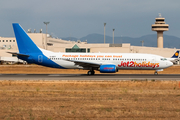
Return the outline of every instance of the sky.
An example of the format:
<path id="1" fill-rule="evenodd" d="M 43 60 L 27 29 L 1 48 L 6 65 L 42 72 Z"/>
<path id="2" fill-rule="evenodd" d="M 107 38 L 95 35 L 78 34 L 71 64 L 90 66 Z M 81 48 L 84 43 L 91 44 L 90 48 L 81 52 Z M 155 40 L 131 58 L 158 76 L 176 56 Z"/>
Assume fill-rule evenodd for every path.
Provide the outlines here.
<path id="1" fill-rule="evenodd" d="M 155 19 L 159 13 L 165 18 L 165 22 L 169 25 L 169 31 L 164 32 L 164 34 L 173 36 L 180 37 L 180 14 L 179 16 L 180 8 L 180 0 L 172 0 L 174 1 L 166 0 L 0 0 L 0 37 L 14 37 L 12 23 L 20 23 L 26 32 L 30 27 L 33 32 L 35 28 L 38 33 L 40 29 L 43 29 L 43 32 L 46 33 L 46 25 L 42 22 L 50 22 L 47 27 L 48 27 L 48 33 L 55 37 L 61 38 L 66 37 L 73 37 L 80 38 L 92 33 L 104 34 L 104 23 L 106 23 L 106 35 L 112 36 L 113 32 L 113 29 L 115 29 L 114 33 L 115 37 L 126 36 L 135 38 L 136 37 L 140 37 L 144 35 L 153 34 L 157 33 L 151 30 L 151 25 L 155 23 Z"/>

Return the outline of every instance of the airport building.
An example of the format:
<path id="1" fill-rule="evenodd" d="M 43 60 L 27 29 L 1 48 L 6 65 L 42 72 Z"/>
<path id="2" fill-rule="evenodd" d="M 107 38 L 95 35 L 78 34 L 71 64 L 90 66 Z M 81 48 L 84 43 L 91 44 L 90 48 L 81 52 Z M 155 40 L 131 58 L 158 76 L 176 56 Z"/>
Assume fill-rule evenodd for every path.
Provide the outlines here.
<path id="1" fill-rule="evenodd" d="M 155 24 L 152 25 L 152 29 L 153 31 L 157 31 L 157 41 L 158 47 L 153 47 L 137 46 L 133 46 L 129 43 L 116 44 L 112 44 L 106 43 L 107 44 L 102 43 L 96 44 L 90 44 L 86 42 L 81 42 L 80 40 L 76 41 L 64 40 L 58 38 L 54 38 L 47 34 L 43 33 L 28 33 L 29 37 L 33 40 L 38 47 L 52 51 L 57 52 L 75 52 L 94 53 L 100 52 L 103 53 L 146 53 L 159 55 L 165 57 L 171 57 L 177 50 L 176 48 L 172 49 L 173 48 L 163 48 L 163 31 L 169 30 L 168 29 L 168 25 L 164 21 L 165 19 L 160 16 L 159 17 L 154 20 L 156 20 Z M 0 59 L 1 61 L 12 60 L 17 59 L 16 56 L 11 56 L 13 55 L 6 52 L 18 52 L 18 49 L 15 37 L 0 37 Z"/>

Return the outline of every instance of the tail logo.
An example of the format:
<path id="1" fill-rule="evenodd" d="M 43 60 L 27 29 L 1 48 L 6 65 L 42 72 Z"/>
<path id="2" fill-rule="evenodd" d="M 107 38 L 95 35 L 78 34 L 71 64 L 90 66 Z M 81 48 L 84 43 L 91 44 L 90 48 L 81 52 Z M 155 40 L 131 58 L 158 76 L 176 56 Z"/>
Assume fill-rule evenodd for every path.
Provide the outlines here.
<path id="1" fill-rule="evenodd" d="M 180 54 L 176 52 L 175 55 L 176 56 L 178 56 Z"/>

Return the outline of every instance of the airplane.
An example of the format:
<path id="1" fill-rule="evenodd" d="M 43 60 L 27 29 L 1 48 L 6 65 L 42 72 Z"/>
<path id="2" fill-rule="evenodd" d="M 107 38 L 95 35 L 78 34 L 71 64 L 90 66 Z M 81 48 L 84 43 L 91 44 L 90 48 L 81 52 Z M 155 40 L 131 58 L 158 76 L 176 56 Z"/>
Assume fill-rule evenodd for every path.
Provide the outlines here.
<path id="1" fill-rule="evenodd" d="M 178 58 L 179 56 L 179 50 L 177 50 L 171 58 L 165 58 L 168 60 L 174 63 L 175 64 L 180 58 Z"/>
<path id="2" fill-rule="evenodd" d="M 60 53 L 50 51 L 37 47 L 36 45 L 27 34 L 21 26 L 17 23 L 12 23 L 19 51 L 19 53 L 11 52 L 7 52 L 14 55 L 15 55 L 20 59 L 26 61 L 28 62 L 26 63 L 32 63 L 48 67 L 63 69 L 77 69 L 90 70 L 86 73 L 89 75 L 93 75 L 95 74 L 95 70 L 99 71 L 102 73 L 114 73 L 121 69 L 138 70 L 155 70 L 154 74 L 158 74 L 157 72 L 169 67 L 173 65 L 174 64 L 162 56 L 150 54 L 132 53 L 64 53 L 58 52 Z"/>

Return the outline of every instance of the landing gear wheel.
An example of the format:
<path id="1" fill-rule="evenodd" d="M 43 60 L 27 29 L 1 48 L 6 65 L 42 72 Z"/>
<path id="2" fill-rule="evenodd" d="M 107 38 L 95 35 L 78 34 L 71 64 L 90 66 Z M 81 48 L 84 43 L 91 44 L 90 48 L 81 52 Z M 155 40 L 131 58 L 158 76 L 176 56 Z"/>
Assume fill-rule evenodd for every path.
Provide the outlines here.
<path id="1" fill-rule="evenodd" d="M 91 75 L 91 71 L 88 71 L 87 74 L 90 75 Z"/>
<path id="2" fill-rule="evenodd" d="M 86 74 L 90 75 L 94 75 L 95 72 L 93 71 L 88 71 L 88 73 Z"/>
<path id="3" fill-rule="evenodd" d="M 155 71 L 154 75 L 158 75 L 158 73 L 159 72 Z"/>

